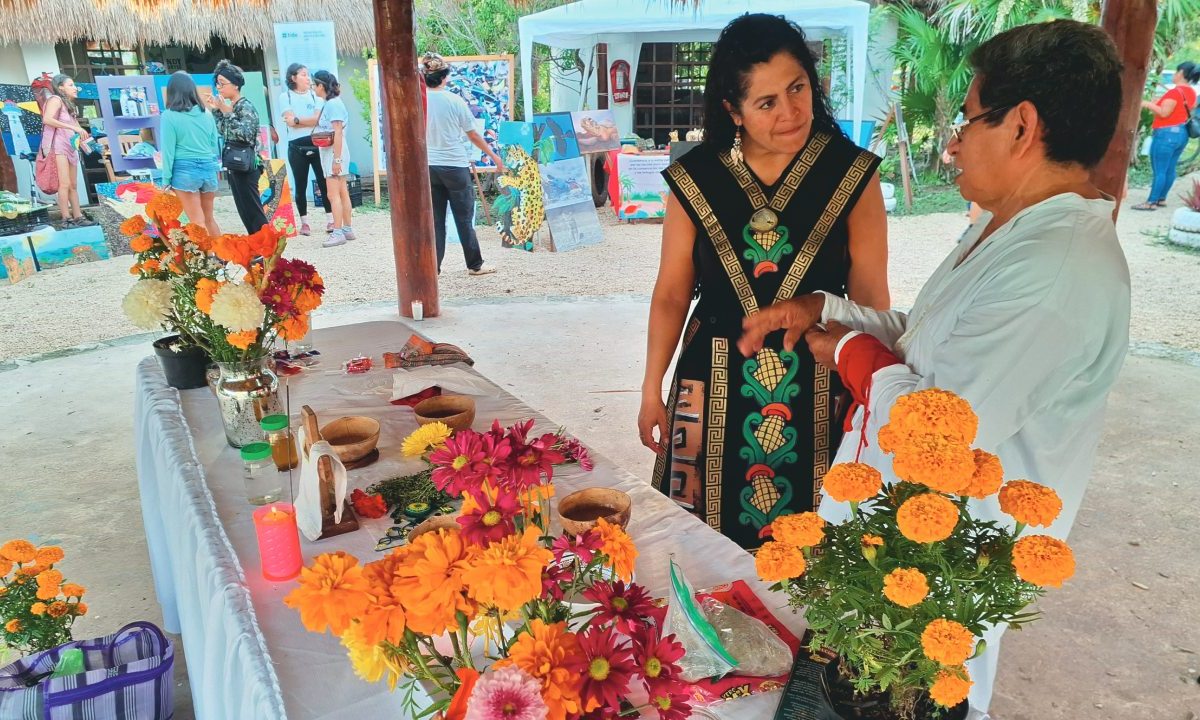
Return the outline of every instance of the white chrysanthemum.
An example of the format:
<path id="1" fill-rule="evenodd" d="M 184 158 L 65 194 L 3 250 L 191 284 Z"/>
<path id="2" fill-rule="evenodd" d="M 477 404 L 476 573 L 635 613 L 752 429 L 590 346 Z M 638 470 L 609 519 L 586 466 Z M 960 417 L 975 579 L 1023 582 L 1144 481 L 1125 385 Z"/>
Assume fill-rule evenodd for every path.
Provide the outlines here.
<path id="1" fill-rule="evenodd" d="M 252 285 L 241 283 L 228 283 L 217 292 L 213 300 L 210 316 L 214 322 L 233 332 L 260 329 L 264 319 L 265 308 Z"/>
<path id="2" fill-rule="evenodd" d="M 171 305 L 172 297 L 172 288 L 166 280 L 144 279 L 136 282 L 123 299 L 122 307 L 126 315 L 137 327 L 149 330 L 162 329 Z"/>

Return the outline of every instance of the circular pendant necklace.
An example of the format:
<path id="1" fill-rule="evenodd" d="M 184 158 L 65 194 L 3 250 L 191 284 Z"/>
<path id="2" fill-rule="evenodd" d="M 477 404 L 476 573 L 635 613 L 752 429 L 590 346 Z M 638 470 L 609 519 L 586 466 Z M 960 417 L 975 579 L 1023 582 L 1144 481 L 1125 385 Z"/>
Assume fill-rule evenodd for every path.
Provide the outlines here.
<path id="1" fill-rule="evenodd" d="M 760 208 L 752 214 L 749 223 L 751 229 L 757 232 L 768 232 L 775 229 L 779 224 L 779 217 L 771 208 Z"/>

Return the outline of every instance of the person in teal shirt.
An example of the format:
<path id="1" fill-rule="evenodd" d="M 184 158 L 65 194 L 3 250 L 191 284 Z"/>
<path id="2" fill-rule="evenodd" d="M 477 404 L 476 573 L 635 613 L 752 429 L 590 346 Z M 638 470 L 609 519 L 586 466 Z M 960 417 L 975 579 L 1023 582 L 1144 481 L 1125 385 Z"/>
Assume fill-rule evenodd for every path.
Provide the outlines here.
<path id="1" fill-rule="evenodd" d="M 166 109 L 160 118 L 160 149 L 162 156 L 163 184 L 177 195 L 190 222 L 204 225 L 209 235 L 215 237 L 221 233 L 213 212 L 213 208 L 220 168 L 217 127 L 213 115 L 205 109 L 200 99 L 196 84 L 186 72 L 178 71 L 171 76 L 166 89 Z"/>

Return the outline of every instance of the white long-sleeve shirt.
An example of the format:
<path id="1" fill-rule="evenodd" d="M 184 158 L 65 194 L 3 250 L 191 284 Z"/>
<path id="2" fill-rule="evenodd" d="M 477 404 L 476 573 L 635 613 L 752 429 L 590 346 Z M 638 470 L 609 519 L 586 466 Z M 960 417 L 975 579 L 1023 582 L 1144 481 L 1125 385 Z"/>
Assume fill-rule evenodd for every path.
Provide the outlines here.
<path id="1" fill-rule="evenodd" d="M 866 432 L 867 443 L 860 460 L 880 470 L 887 482 L 896 482 L 890 457 L 879 452 L 876 433 L 888 420 L 891 407 L 900 396 L 932 386 L 952 391 L 969 401 L 980 419 L 976 447 L 999 455 L 1006 479 L 1029 479 L 1057 490 L 1064 510 L 1050 528 L 1029 530 L 1066 539 L 1083 499 L 1101 434 L 1106 399 L 1127 354 L 1130 308 L 1130 277 L 1112 219 L 1113 201 L 1087 199 L 1073 193 L 1054 196 L 1018 213 L 958 264 L 981 235 L 992 216 L 986 214 L 972 226 L 923 287 L 910 313 L 876 311 L 827 294 L 822 321 L 835 320 L 878 338 L 905 363 L 882 368 L 872 376 Z M 989 704 L 997 647 L 973 663 L 972 707 L 978 718 Z M 854 462 L 865 413 L 859 408 L 837 454 L 836 462 Z M 994 497 L 970 503 L 975 517 L 1013 525 Z M 820 514 L 833 523 L 847 519 L 850 505 L 826 498 Z"/>

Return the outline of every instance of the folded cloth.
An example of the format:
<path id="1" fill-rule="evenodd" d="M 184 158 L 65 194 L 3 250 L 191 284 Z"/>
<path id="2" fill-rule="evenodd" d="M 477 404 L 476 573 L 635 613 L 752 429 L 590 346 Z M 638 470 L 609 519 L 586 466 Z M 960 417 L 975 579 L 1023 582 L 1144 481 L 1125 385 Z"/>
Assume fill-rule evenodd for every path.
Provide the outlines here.
<path id="1" fill-rule="evenodd" d="M 434 387 L 440 388 L 443 393 L 482 396 L 498 396 L 498 391 L 491 383 L 461 368 L 455 367 L 435 367 L 428 366 L 409 369 L 398 369 L 393 376 L 392 401 L 403 400 Z"/>
<path id="2" fill-rule="evenodd" d="M 333 521 L 340 522 L 345 499 L 347 495 L 347 471 L 330 443 L 323 440 L 313 444 L 309 450 L 307 457 L 301 457 L 300 485 L 296 500 L 297 521 L 300 531 L 311 541 L 319 540 L 323 527 L 323 514 L 321 504 L 320 482 L 317 468 L 320 457 L 327 455 L 331 457 L 334 477 L 336 507 Z M 301 427 L 297 440 L 301 448 L 304 442 L 303 429 Z"/>
<path id="3" fill-rule="evenodd" d="M 421 402 L 427 399 L 441 395 L 441 389 L 435 386 L 426 389 L 403 398 L 390 400 L 390 404 L 410 407 L 414 407 Z"/>
<path id="4" fill-rule="evenodd" d="M 446 343 L 431 343 L 413 334 L 399 353 L 384 353 L 385 367 L 390 368 L 408 368 L 426 366 L 446 365 L 462 362 L 473 366 L 473 361 L 467 353 L 457 346 Z"/>

